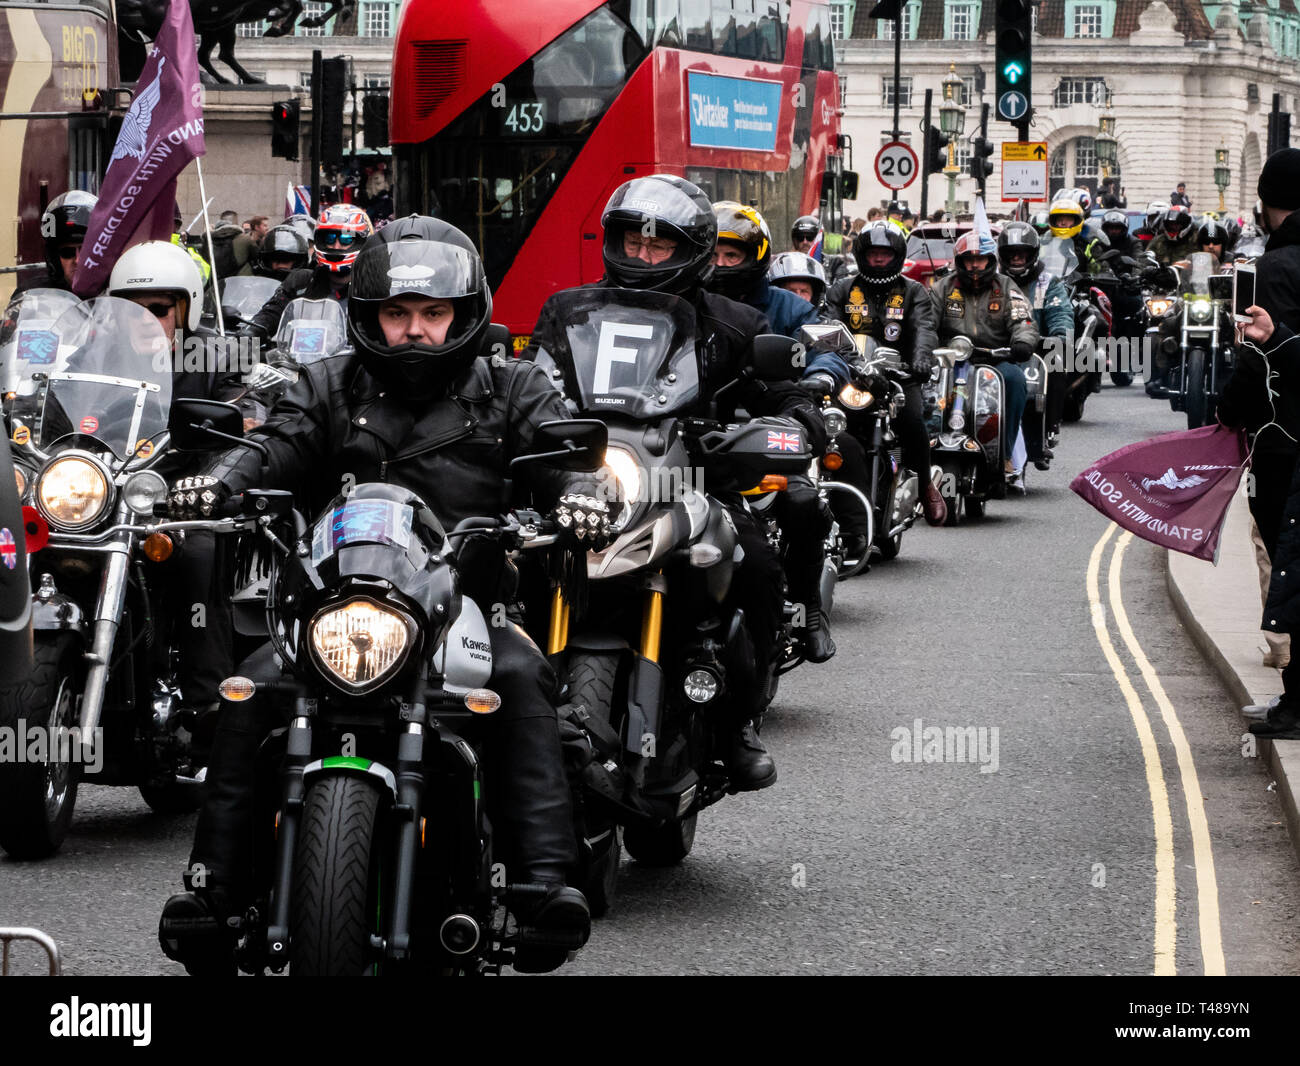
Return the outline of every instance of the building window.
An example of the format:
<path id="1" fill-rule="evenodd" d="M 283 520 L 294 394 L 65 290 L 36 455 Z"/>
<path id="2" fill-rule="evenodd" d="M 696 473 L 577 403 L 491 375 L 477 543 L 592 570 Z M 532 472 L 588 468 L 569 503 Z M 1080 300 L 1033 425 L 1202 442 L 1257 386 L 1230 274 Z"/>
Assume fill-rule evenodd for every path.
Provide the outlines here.
<path id="1" fill-rule="evenodd" d="M 362 87 L 365 89 L 386 89 L 390 87 L 390 76 L 386 74 L 367 73 L 362 75 Z"/>
<path id="2" fill-rule="evenodd" d="M 361 4 L 359 24 L 359 35 L 363 37 L 392 37 L 391 19 L 392 13 L 392 7 L 388 0 L 368 0 Z"/>
<path id="3" fill-rule="evenodd" d="M 299 71 L 299 88 L 309 91 L 311 90 L 312 76 L 311 71 Z"/>
<path id="4" fill-rule="evenodd" d="M 302 24 L 305 19 L 323 16 L 327 9 L 327 4 L 318 0 L 306 0 L 296 27 L 296 34 L 300 36 L 313 37 L 325 36 L 327 26 L 307 27 Z"/>
<path id="5" fill-rule="evenodd" d="M 832 0 L 830 9 L 831 31 L 834 39 L 841 40 L 848 38 L 851 34 L 855 3 L 851 0 Z"/>
<path id="6" fill-rule="evenodd" d="M 916 35 L 917 15 L 920 5 L 916 3 L 909 2 L 903 4 L 902 13 L 902 32 L 904 40 L 915 39 Z M 894 20 L 877 20 L 878 26 L 878 38 L 884 40 L 893 40 Z"/>
<path id="7" fill-rule="evenodd" d="M 912 77 L 908 76 L 901 76 L 899 83 L 899 108 L 911 108 Z M 893 108 L 893 92 L 894 84 L 892 76 L 882 77 L 882 98 L 883 106 Z"/>
<path id="8" fill-rule="evenodd" d="M 954 40 L 971 40 L 975 39 L 976 21 L 976 14 L 974 4 L 951 4 L 948 9 L 949 27 L 947 36 Z"/>
<path id="9" fill-rule="evenodd" d="M 236 25 L 236 36 L 242 38 L 254 38 L 262 36 L 265 25 L 265 22 L 252 22 L 240 23 Z"/>
<path id="10" fill-rule="evenodd" d="M 975 94 L 975 79 L 974 75 L 962 76 L 962 87 L 959 96 L 958 102 L 961 107 L 965 108 L 970 107 Z"/>
<path id="11" fill-rule="evenodd" d="M 1077 5 L 1073 11 L 1073 38 L 1098 38 L 1102 36 L 1102 7 L 1098 5 Z"/>
<path id="12" fill-rule="evenodd" d="M 840 108 L 843 109 L 847 107 L 847 101 L 848 79 L 847 75 L 838 75 Z"/>
<path id="13" fill-rule="evenodd" d="M 1086 137 L 1075 138 L 1074 144 L 1075 150 L 1074 156 L 1075 162 L 1075 178 L 1096 178 L 1099 174 L 1094 139 Z"/>
<path id="14" fill-rule="evenodd" d="M 1105 104 L 1106 86 L 1103 78 L 1089 77 L 1063 77 L 1055 88 L 1053 104 L 1057 107 L 1065 107 L 1077 103 L 1083 103 L 1101 106 Z"/>
<path id="15" fill-rule="evenodd" d="M 1052 182 L 1055 189 L 1058 178 L 1062 184 L 1064 180 L 1066 162 L 1065 159 L 1065 147 L 1062 146 L 1050 154 L 1049 176 Z"/>
<path id="16" fill-rule="evenodd" d="M 955 143 L 954 159 L 954 163 L 961 171 L 968 171 L 972 156 L 972 146 L 970 142 L 964 139 L 960 139 Z"/>

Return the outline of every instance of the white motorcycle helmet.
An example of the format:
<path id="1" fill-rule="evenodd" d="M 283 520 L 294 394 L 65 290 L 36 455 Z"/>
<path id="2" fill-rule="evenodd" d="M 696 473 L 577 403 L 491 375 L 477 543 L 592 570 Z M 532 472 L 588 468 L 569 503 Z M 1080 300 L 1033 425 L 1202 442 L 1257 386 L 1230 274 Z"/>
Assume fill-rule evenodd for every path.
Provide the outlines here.
<path id="1" fill-rule="evenodd" d="M 202 278 L 197 265 L 186 251 L 167 241 L 148 241 L 129 248 L 118 260 L 111 273 L 107 292 L 111 296 L 129 298 L 139 292 L 170 292 L 178 297 L 177 324 L 192 332 L 198 328 L 203 308 Z"/>

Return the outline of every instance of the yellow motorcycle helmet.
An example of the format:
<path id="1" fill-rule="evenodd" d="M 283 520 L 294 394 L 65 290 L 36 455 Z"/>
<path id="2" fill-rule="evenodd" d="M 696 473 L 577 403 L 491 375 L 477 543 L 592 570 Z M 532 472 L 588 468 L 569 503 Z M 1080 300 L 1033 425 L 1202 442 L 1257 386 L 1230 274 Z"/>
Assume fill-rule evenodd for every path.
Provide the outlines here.
<path id="1" fill-rule="evenodd" d="M 1072 239 L 1082 231 L 1084 224 L 1084 212 L 1078 202 L 1073 199 L 1059 196 L 1050 206 L 1048 224 L 1054 238 Z"/>

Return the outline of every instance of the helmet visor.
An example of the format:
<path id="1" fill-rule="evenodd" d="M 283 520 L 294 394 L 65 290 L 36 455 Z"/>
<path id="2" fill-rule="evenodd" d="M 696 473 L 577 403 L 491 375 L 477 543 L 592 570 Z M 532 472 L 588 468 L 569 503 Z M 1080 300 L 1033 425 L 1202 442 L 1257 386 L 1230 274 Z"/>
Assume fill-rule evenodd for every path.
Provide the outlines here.
<path id="1" fill-rule="evenodd" d="M 379 301 L 405 295 L 416 295 L 438 299 L 453 299 L 477 293 L 482 277 L 481 263 L 466 250 L 446 243 L 420 240 L 403 240 L 391 243 L 371 243 L 359 254 L 353 267 L 350 300 Z"/>

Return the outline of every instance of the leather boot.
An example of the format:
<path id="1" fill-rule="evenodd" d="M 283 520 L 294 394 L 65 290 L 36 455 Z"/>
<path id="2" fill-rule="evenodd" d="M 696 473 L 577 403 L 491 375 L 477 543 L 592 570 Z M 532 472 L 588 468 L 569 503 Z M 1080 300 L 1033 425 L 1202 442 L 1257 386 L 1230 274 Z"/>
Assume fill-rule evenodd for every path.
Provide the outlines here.
<path id="1" fill-rule="evenodd" d="M 761 742 L 752 721 L 745 723 L 739 731 L 730 738 L 726 759 L 731 785 L 736 791 L 751 791 L 758 790 L 774 785 L 778 776 L 774 761 Z"/>
<path id="2" fill-rule="evenodd" d="M 922 505 L 927 524 L 933 527 L 944 525 L 947 517 L 947 508 L 946 503 L 938 489 L 931 481 L 925 480 L 922 495 Z"/>
<path id="3" fill-rule="evenodd" d="M 827 661 L 835 655 L 837 649 L 830 633 L 829 620 L 819 605 L 814 608 L 810 603 L 806 618 L 806 626 L 795 632 L 802 644 L 804 657 L 810 662 L 819 664 Z"/>

